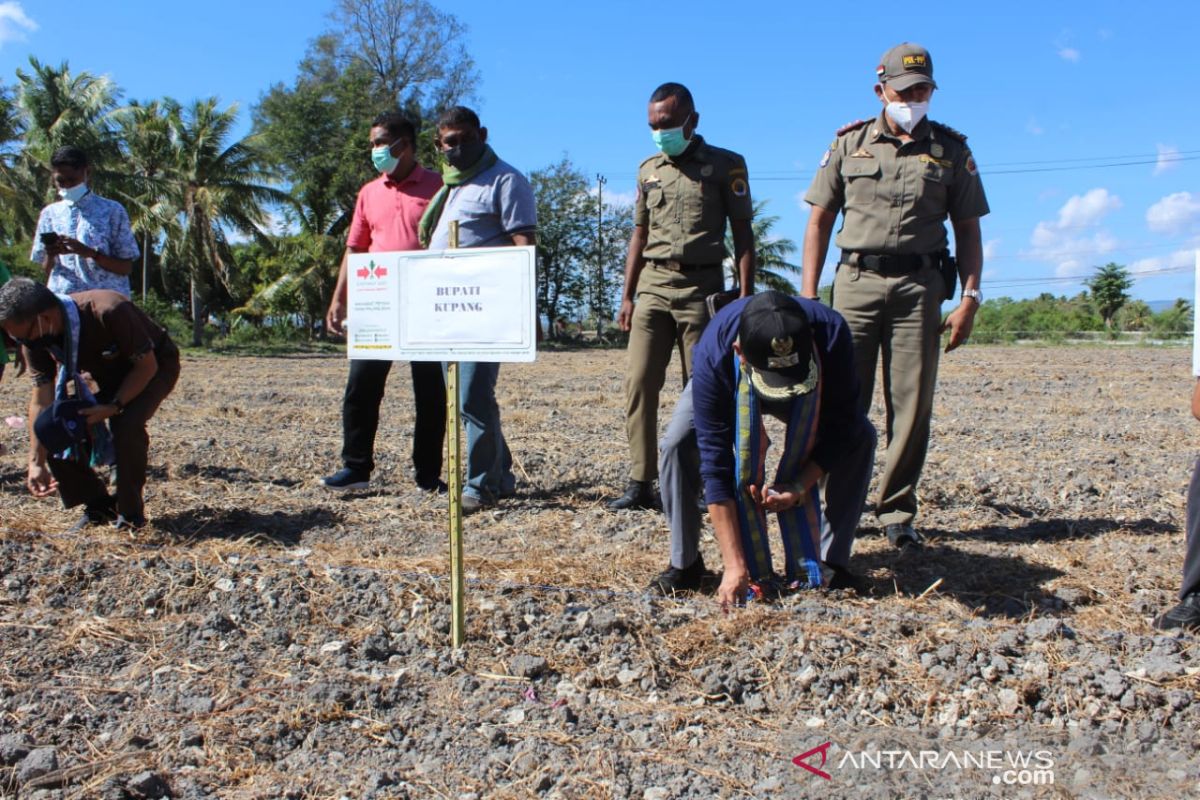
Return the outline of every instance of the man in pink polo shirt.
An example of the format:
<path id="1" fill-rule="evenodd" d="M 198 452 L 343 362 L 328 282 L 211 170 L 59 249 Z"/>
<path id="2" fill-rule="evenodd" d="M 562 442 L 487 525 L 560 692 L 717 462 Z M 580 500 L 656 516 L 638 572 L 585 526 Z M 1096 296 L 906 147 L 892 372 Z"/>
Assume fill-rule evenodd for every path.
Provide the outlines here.
<path id="1" fill-rule="evenodd" d="M 350 253 L 383 252 L 421 249 L 417 234 L 418 224 L 428 204 L 443 183 L 439 175 L 418 165 L 415 158 L 416 132 L 411 122 L 398 112 L 386 112 L 375 118 L 370 133 L 372 163 L 380 175 L 360 189 L 333 298 L 325 320 L 328 330 L 339 335 L 344 334 L 347 304 L 347 258 Z M 373 453 L 381 403 L 392 362 L 369 360 L 351 360 L 343 404 L 343 469 L 320 480 L 327 489 L 342 491 L 367 488 L 374 465 Z M 443 440 L 446 425 L 445 390 L 440 362 L 411 362 L 411 369 L 416 410 L 412 452 L 416 483 L 423 490 L 444 493 L 446 484 L 441 480 Z"/>

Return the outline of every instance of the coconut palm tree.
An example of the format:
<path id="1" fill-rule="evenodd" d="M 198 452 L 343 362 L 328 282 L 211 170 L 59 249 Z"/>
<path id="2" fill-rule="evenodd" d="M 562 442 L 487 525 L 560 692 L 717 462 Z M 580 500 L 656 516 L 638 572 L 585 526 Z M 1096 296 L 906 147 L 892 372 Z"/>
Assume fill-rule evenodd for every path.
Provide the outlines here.
<path id="1" fill-rule="evenodd" d="M 205 302 L 212 278 L 228 286 L 229 271 L 234 265 L 229 236 L 234 233 L 266 242 L 267 205 L 289 203 L 289 195 L 271 186 L 274 179 L 258 149 L 256 136 L 229 142 L 237 116 L 237 105 L 218 110 L 216 98 L 196 101 L 186 108 L 175 108 L 168 116 L 172 151 L 169 195 L 176 223 L 168 229 L 163 258 L 164 267 L 187 277 L 190 289 L 194 347 L 199 345 L 206 315 Z"/>
<path id="2" fill-rule="evenodd" d="M 178 104 L 169 98 L 144 104 L 133 103 L 118 116 L 118 132 L 123 151 L 124 177 L 119 194 L 129 214 L 132 228 L 141 241 L 142 259 L 142 292 L 144 301 L 147 284 L 147 270 L 152 244 L 171 225 L 173 209 L 169 193 L 174 163 L 170 118 L 178 109 Z"/>
<path id="3" fill-rule="evenodd" d="M 798 294 L 797 289 L 786 274 L 797 276 L 801 273 L 801 267 L 787 261 L 798 249 L 794 241 L 785 237 L 773 237 L 770 230 L 780 219 L 776 216 L 764 216 L 762 212 L 766 202 L 762 201 L 754 203 L 754 215 L 752 225 L 756 250 L 756 264 L 755 279 L 756 287 L 776 290 L 788 294 Z M 730 276 L 732 289 L 740 287 L 740 277 L 736 264 L 731 257 L 725 260 L 726 273 Z M 735 252 L 731 233 L 726 233 L 726 250 L 730 253 Z"/>
<path id="4" fill-rule="evenodd" d="M 24 117 L 25 139 L 23 152 L 49 176 L 48 162 L 53 151 L 62 146 L 73 145 L 84 150 L 92 162 L 96 176 L 103 178 L 106 170 L 115 167 L 120 154 L 116 129 L 120 91 L 109 78 L 84 71 L 73 75 L 65 61 L 55 68 L 30 57 L 30 71 L 16 70 L 18 85 L 17 103 Z"/>

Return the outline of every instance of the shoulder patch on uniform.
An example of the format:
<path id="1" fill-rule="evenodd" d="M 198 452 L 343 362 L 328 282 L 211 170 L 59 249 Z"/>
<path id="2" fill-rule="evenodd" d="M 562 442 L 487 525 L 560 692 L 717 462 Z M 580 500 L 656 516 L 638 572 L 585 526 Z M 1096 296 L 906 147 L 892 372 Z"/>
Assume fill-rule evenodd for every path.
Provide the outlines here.
<path id="1" fill-rule="evenodd" d="M 931 120 L 930 124 L 935 127 L 938 131 L 946 134 L 951 138 L 960 143 L 965 143 L 967 136 L 945 124 Z"/>
<path id="2" fill-rule="evenodd" d="M 743 177 L 732 177 L 730 184 L 730 190 L 735 197 L 745 197 L 749 192 L 747 180 Z"/>
<path id="3" fill-rule="evenodd" d="M 974 157 L 968 149 L 965 165 L 967 171 L 970 175 L 974 176 L 978 174 L 978 169 Z"/>
<path id="4" fill-rule="evenodd" d="M 869 120 L 865 120 L 859 119 L 845 125 L 837 130 L 836 135 L 839 136 L 868 124 Z"/>

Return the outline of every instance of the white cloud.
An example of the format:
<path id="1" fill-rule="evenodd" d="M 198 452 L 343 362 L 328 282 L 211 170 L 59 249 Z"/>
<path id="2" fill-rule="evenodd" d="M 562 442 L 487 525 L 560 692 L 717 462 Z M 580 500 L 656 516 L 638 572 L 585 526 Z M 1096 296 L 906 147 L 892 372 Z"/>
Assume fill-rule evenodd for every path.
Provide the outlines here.
<path id="1" fill-rule="evenodd" d="M 1100 257 L 1116 249 L 1119 241 L 1108 231 L 1102 229 L 1091 235 L 1078 235 L 1070 231 L 1097 226 L 1107 214 L 1122 207 L 1120 199 L 1103 188 L 1096 188 L 1084 194 L 1071 196 L 1059 210 L 1056 220 L 1039 222 L 1032 233 L 1029 250 L 1023 252 L 1022 257 L 1055 263 L 1056 275 L 1060 277 L 1082 276 L 1090 272 L 1091 265 Z"/>
<path id="2" fill-rule="evenodd" d="M 1168 195 L 1152 205 L 1146 212 L 1147 225 L 1152 232 L 1166 234 L 1190 233 L 1195 234 L 1200 223 L 1200 195 L 1194 195 L 1186 190 Z"/>
<path id="3" fill-rule="evenodd" d="M 1082 227 L 1089 227 L 1097 223 L 1108 213 L 1122 207 L 1118 197 L 1109 193 L 1106 188 L 1095 188 L 1082 195 L 1072 196 L 1062 207 L 1059 212 L 1057 227 L 1060 229 Z"/>
<path id="4" fill-rule="evenodd" d="M 1153 173 L 1156 176 L 1168 171 L 1179 168 L 1179 163 L 1180 151 L 1178 147 L 1173 145 L 1168 145 L 1157 143 L 1158 158 Z"/>
<path id="5" fill-rule="evenodd" d="M 1070 31 L 1063 31 L 1054 41 L 1054 46 L 1059 57 L 1064 60 L 1073 63 L 1078 63 L 1081 59 L 1081 52 L 1076 48 L 1070 45 L 1070 40 L 1073 38 Z"/>
<path id="6" fill-rule="evenodd" d="M 1030 117 L 1026 125 L 1026 130 L 1033 135 L 1041 135 L 1044 133 L 1044 129 L 1034 117 Z"/>
<path id="7" fill-rule="evenodd" d="M 12 0 L 0 3 L 0 45 L 7 42 L 24 40 L 27 33 L 38 30 L 38 24 L 27 15 L 20 3 Z"/>
<path id="8" fill-rule="evenodd" d="M 1183 269 L 1193 266 L 1195 262 L 1195 250 L 1178 250 L 1165 257 L 1153 257 L 1141 259 L 1136 261 L 1128 267 L 1129 271 L 1134 274 L 1141 274 L 1157 272 L 1166 269 Z"/>
<path id="9" fill-rule="evenodd" d="M 993 239 L 983 242 L 983 255 L 985 262 L 993 259 L 997 256 L 999 249 L 1000 239 Z"/>

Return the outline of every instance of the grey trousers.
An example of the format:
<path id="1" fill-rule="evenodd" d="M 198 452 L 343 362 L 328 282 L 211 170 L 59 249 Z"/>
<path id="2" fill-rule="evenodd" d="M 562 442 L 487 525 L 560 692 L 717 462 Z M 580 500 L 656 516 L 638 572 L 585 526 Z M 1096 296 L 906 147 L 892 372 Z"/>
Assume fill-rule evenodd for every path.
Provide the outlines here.
<path id="1" fill-rule="evenodd" d="M 1183 581 L 1180 593 L 1181 600 L 1190 594 L 1200 593 L 1200 459 L 1196 460 L 1188 491 L 1186 511 L 1186 551 L 1183 572 Z"/>
<path id="2" fill-rule="evenodd" d="M 668 519 L 671 534 L 670 565 L 682 569 L 691 566 L 698 556 L 702 514 L 696 503 L 701 491 L 700 461 L 693 414 L 692 386 L 690 381 L 681 394 L 659 448 L 659 478 L 663 510 Z M 823 562 L 843 567 L 848 565 L 855 535 L 870 481 L 877 438 L 874 427 L 863 415 L 861 419 L 862 433 L 852 450 L 844 455 L 836 471 L 845 478 L 833 482 L 832 491 L 827 479 L 822 484 L 823 514 L 822 521 L 821 558 Z"/>

